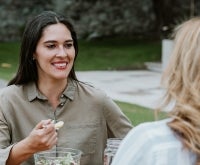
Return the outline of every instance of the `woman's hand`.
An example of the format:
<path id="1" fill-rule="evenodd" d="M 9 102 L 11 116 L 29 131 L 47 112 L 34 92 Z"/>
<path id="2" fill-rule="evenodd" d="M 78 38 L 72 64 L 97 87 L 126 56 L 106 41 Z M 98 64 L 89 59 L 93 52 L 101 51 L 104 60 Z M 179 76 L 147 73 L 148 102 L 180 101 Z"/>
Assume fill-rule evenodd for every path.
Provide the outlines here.
<path id="1" fill-rule="evenodd" d="M 47 150 L 52 148 L 57 142 L 57 134 L 56 129 L 54 123 L 52 123 L 50 119 L 46 120 L 43 120 L 36 125 L 36 126 L 26 138 L 19 142 L 15 144 L 11 150 L 11 151 L 7 160 L 6 165 L 19 165 L 30 157 L 35 153 L 41 151 Z"/>
<path id="2" fill-rule="evenodd" d="M 47 150 L 53 147 L 57 142 L 57 133 L 55 127 L 55 126 L 51 121 L 50 119 L 46 120 L 43 120 L 36 125 L 36 126 L 29 135 L 26 139 L 27 143 L 32 151 L 33 153 L 45 150 Z"/>

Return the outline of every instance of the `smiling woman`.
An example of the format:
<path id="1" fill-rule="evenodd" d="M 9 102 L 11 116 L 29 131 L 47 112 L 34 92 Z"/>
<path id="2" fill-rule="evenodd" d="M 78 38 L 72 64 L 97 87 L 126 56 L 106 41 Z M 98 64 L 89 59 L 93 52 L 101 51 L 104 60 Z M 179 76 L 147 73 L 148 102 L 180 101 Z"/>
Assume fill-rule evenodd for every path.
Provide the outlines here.
<path id="1" fill-rule="evenodd" d="M 37 66 L 38 80 L 38 89 L 44 94 L 51 95 L 51 97 L 49 97 L 49 101 L 55 110 L 59 103 L 59 101 L 57 98 L 58 94 L 55 94 L 62 92 L 66 86 L 67 82 L 67 78 L 73 66 L 75 55 L 75 50 L 73 44 L 73 39 L 72 39 L 70 31 L 67 29 L 65 25 L 61 23 L 57 23 L 52 25 L 45 28 L 41 37 L 39 41 L 38 42 L 35 53 L 34 52 L 33 57 L 35 61 Z M 51 86 L 55 86 L 54 85 L 59 79 L 59 86 L 63 88 L 58 88 L 53 88 L 56 90 L 52 90 Z M 46 82 L 51 82 L 48 87 L 46 83 Z M 49 93 L 51 88 L 51 93 Z"/>
<path id="2" fill-rule="evenodd" d="M 0 164 L 13 165 L 30 165 L 34 164 L 33 156 L 35 153 L 57 147 L 74 148 L 82 151 L 81 165 L 85 165 L 90 164 L 95 165 L 99 165 L 103 164 L 103 154 L 105 147 L 107 138 L 124 138 L 132 127 L 132 125 L 128 119 L 122 112 L 115 102 L 108 97 L 104 92 L 78 80 L 74 70 L 74 63 L 78 54 L 78 45 L 76 33 L 72 25 L 66 17 L 51 11 L 46 11 L 34 17 L 27 23 L 22 39 L 19 67 L 16 76 L 8 83 L 8 87 L 1 90 L 0 95 L 0 156 Z M 61 129 L 56 129 L 57 122 L 63 124 Z"/>

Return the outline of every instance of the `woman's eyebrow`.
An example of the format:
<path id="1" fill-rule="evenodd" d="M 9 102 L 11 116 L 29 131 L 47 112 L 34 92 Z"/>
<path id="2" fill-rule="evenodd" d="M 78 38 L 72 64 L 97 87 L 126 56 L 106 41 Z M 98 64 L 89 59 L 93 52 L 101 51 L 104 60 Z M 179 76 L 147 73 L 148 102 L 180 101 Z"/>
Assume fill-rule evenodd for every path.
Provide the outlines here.
<path id="1" fill-rule="evenodd" d="M 45 43 L 56 43 L 58 41 L 54 40 L 49 40 L 47 41 L 43 42 Z M 67 40 L 64 42 L 73 42 L 73 40 L 71 39 Z"/>
<path id="2" fill-rule="evenodd" d="M 71 39 L 67 40 L 64 42 L 73 42 L 73 40 Z"/>

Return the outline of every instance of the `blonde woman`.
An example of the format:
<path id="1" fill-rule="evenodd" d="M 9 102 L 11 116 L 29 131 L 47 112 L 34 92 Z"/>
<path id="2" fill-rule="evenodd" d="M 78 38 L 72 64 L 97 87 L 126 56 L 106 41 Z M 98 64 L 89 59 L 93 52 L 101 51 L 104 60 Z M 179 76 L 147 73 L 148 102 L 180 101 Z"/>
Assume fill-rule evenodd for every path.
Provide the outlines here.
<path id="1" fill-rule="evenodd" d="M 163 108 L 168 106 L 171 102 L 175 103 L 170 112 L 170 116 L 168 119 L 142 124 L 132 129 L 122 142 L 122 143 L 113 161 L 112 165 L 186 165 L 196 165 L 200 164 L 199 158 L 200 152 L 200 18 L 193 18 L 184 22 L 175 29 L 174 47 L 169 64 L 163 75 L 162 80 L 163 84 L 166 89 L 164 104 Z"/>

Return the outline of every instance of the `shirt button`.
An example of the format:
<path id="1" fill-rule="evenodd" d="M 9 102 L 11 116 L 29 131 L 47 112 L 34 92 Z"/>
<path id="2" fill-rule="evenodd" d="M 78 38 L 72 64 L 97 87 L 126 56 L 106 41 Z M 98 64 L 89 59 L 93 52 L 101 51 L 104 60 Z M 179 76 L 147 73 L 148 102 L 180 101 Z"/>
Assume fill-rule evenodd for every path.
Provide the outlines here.
<path id="1" fill-rule="evenodd" d="M 62 93 L 61 98 L 64 98 L 64 95 Z"/>
<path id="2" fill-rule="evenodd" d="M 64 106 L 64 103 L 61 103 L 60 106 Z"/>

